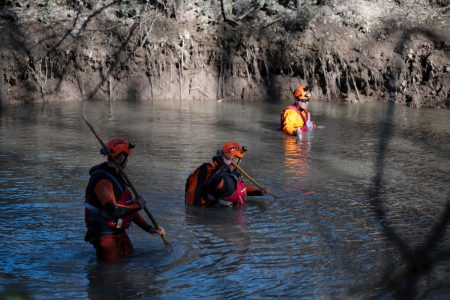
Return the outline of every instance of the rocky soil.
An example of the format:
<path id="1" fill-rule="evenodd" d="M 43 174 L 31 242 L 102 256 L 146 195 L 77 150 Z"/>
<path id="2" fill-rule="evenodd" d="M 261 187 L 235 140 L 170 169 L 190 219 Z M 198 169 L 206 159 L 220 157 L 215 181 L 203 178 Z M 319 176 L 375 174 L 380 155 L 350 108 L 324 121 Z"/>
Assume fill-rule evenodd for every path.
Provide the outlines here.
<path id="1" fill-rule="evenodd" d="M 319 100 L 356 102 L 379 101 L 390 101 L 414 107 L 450 108 L 450 58 L 449 1 L 401 0 L 294 1 L 284 0 L 177 0 L 118 1 L 76 0 L 6 0 L 0 6 L 0 107 L 18 103 L 91 100 L 98 99 L 109 101 L 123 100 L 134 101 L 147 101 L 152 99 L 274 101 L 291 98 L 290 90 L 300 83 L 312 86 L 313 96 Z"/>

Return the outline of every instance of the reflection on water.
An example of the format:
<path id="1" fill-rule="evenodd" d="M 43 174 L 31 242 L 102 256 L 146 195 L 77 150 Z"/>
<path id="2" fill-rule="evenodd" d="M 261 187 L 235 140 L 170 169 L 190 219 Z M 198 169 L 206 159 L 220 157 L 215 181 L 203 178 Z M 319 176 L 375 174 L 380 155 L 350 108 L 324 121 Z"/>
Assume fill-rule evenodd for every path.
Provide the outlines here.
<path id="1" fill-rule="evenodd" d="M 304 132 L 297 136 L 296 137 L 284 136 L 283 140 L 284 162 L 284 169 L 287 178 L 290 178 L 284 182 L 284 189 L 288 197 L 303 197 L 310 194 L 309 198 L 314 192 L 314 188 L 305 188 L 311 176 L 310 171 L 310 159 L 311 161 L 310 152 L 314 137 L 314 131 L 309 132 Z"/>
<path id="2" fill-rule="evenodd" d="M 38 299 L 74 299 L 223 298 L 360 298 L 397 296 L 395 287 L 412 278 L 405 275 L 414 271 L 417 275 L 413 281 L 414 294 L 440 298 L 449 294 L 448 275 L 450 264 L 441 254 L 449 252 L 450 236 L 442 233 L 432 247 L 426 247 L 428 268 L 412 268 L 403 254 L 425 245 L 437 227 L 449 200 L 450 140 L 449 112 L 438 110 L 416 110 L 400 107 L 390 111 L 392 118 L 388 120 L 386 107 L 313 102 L 314 119 L 326 127 L 303 134 L 301 138 L 284 136 L 278 129 L 279 114 L 285 105 L 193 102 L 156 102 L 104 104 L 93 102 L 18 107 L 9 109 L 0 115 L 0 185 L 1 291 L 20 288 Z M 111 265 L 98 262 L 90 245 L 84 242 L 84 188 L 87 183 L 89 167 L 102 161 L 98 143 L 80 117 L 85 114 L 103 138 L 113 135 L 123 135 L 138 144 L 128 164 L 127 172 L 138 190 L 145 196 L 154 216 L 166 229 L 171 245 L 167 248 L 158 237 L 150 236 L 136 227 L 130 230 L 130 237 L 136 249 L 132 257 Z M 202 162 L 209 161 L 219 147 L 230 139 L 249 146 L 242 167 L 280 198 L 275 200 L 270 197 L 249 199 L 247 207 L 231 209 L 184 207 L 184 186 L 187 176 Z M 382 205 L 382 221 L 369 195 L 381 163 L 383 168 L 377 198 Z M 403 248 L 389 237 L 383 222 L 402 242 Z M 380 137 L 388 137 L 380 157 Z"/>

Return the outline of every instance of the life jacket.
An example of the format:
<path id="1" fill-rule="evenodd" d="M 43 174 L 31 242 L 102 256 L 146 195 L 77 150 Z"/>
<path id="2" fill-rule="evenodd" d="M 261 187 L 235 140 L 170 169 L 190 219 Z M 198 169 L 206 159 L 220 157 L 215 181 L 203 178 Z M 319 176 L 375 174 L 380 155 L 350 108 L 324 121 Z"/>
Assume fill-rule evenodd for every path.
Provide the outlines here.
<path id="1" fill-rule="evenodd" d="M 247 192 L 247 188 L 245 183 L 242 178 L 235 175 L 233 175 L 233 176 L 236 181 L 236 188 L 233 194 L 227 197 L 222 198 L 224 199 L 219 199 L 219 203 L 226 206 L 243 206 L 246 202 Z"/>
<path id="2" fill-rule="evenodd" d="M 285 122 L 284 118 L 285 112 L 286 110 L 291 109 L 298 113 L 298 115 L 302 118 L 303 122 L 303 126 L 299 129 L 301 129 L 301 131 L 306 131 L 308 130 L 307 123 L 310 119 L 310 115 L 307 110 L 300 109 L 295 105 L 289 105 L 289 106 L 285 108 L 281 114 L 281 130 L 283 130 L 283 125 Z"/>
<path id="3" fill-rule="evenodd" d="M 205 191 L 205 186 L 208 179 L 216 170 L 217 165 L 214 161 L 211 163 L 204 163 L 201 165 L 189 175 L 186 181 L 185 188 L 185 205 L 203 206 L 207 206 L 215 204 L 215 200 L 208 197 Z"/>
<path id="4" fill-rule="evenodd" d="M 102 206 L 94 191 L 96 185 L 100 180 L 105 179 L 109 180 L 112 183 L 115 197 L 118 204 L 127 205 L 134 203 L 132 195 L 127 188 L 127 185 L 123 178 L 117 174 L 108 171 L 106 164 L 101 164 L 101 165 L 94 167 L 91 172 L 91 178 L 86 188 L 85 199 L 85 221 L 87 228 L 93 232 L 101 235 L 119 233 L 130 227 L 133 215 L 131 214 L 118 219 L 113 218 L 111 214 Z"/>

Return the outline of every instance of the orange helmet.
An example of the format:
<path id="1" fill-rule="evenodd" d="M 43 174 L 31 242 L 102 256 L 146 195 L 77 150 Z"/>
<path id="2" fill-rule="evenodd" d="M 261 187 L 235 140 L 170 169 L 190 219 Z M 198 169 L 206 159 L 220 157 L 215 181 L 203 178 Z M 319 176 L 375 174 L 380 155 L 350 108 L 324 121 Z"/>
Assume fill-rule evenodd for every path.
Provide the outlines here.
<path id="1" fill-rule="evenodd" d="M 116 156 L 123 152 L 129 155 L 131 154 L 131 149 L 134 148 L 134 144 L 129 142 L 125 139 L 120 137 L 111 137 L 106 144 L 106 147 L 113 156 Z M 104 155 L 105 155 L 109 154 L 102 148 L 100 152 Z"/>
<path id="2" fill-rule="evenodd" d="M 231 141 L 226 143 L 225 143 L 222 148 L 222 153 L 228 156 L 236 156 L 240 158 L 242 158 L 246 155 L 243 153 L 247 151 L 247 149 L 245 146 L 241 146 L 240 144 L 236 142 Z"/>
<path id="3" fill-rule="evenodd" d="M 312 98 L 311 97 L 311 95 L 307 89 L 307 88 L 304 87 L 300 85 L 293 91 L 293 95 L 296 101 L 301 101 Z"/>

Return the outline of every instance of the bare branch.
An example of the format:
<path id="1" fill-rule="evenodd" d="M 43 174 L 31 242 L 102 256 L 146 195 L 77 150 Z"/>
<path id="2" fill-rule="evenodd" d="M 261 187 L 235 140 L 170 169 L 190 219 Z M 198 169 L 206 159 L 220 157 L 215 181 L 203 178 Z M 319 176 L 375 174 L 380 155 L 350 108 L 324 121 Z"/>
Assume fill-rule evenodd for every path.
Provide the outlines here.
<path id="1" fill-rule="evenodd" d="M 223 17 L 225 22 L 233 26 L 237 26 L 239 23 L 234 20 L 227 17 L 226 15 L 224 3 L 224 0 L 219 1 L 221 2 L 221 9 Z"/>

